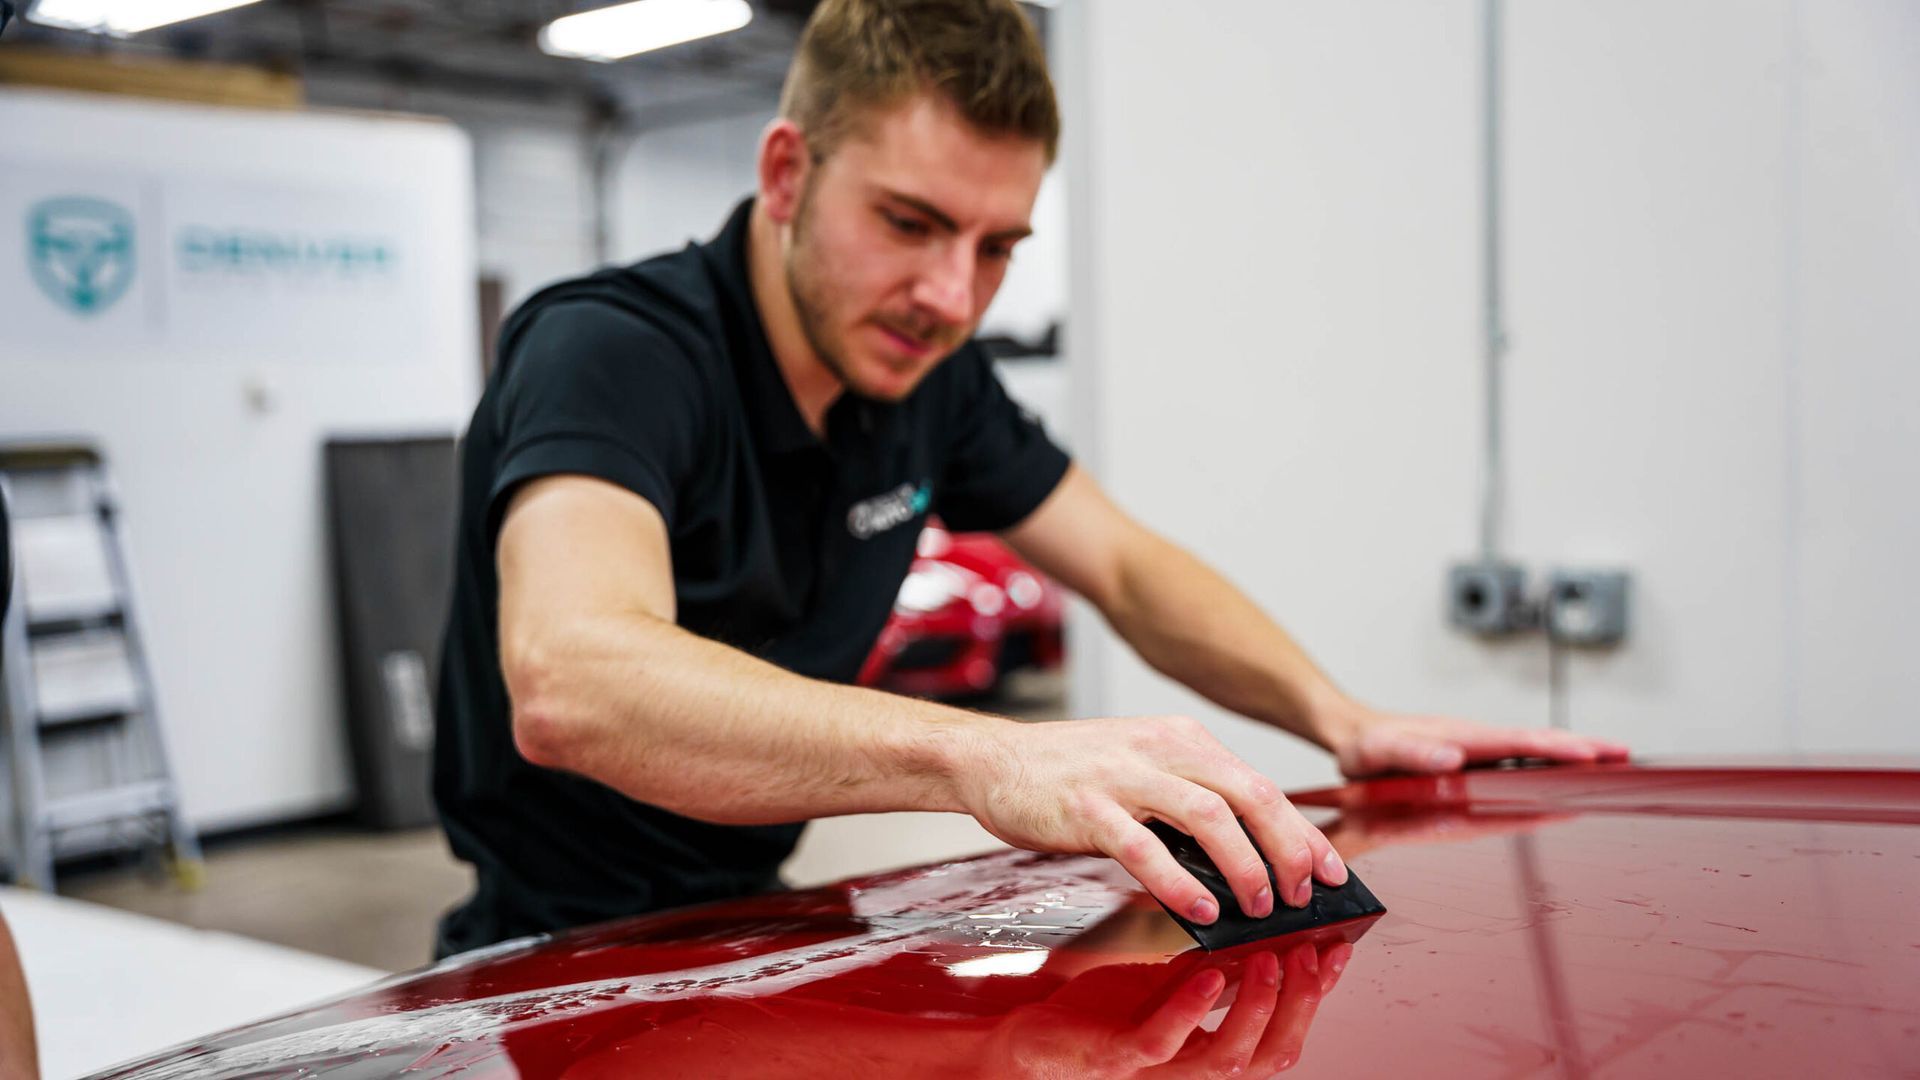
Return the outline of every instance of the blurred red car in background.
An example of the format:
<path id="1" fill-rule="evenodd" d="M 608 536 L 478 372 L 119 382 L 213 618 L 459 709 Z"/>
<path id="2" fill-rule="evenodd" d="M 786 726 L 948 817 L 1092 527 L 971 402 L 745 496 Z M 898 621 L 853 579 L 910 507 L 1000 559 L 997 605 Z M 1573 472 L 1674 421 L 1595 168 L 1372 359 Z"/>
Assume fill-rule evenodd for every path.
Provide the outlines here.
<path id="1" fill-rule="evenodd" d="M 976 696 L 991 692 L 1007 674 L 1025 667 L 1055 668 L 1062 659 L 1062 602 L 1060 589 L 990 533 L 951 533 L 936 521 L 926 528 L 919 539 L 916 558 L 902 586 L 892 614 L 857 680 L 861 684 L 919 696 L 949 698 Z"/>

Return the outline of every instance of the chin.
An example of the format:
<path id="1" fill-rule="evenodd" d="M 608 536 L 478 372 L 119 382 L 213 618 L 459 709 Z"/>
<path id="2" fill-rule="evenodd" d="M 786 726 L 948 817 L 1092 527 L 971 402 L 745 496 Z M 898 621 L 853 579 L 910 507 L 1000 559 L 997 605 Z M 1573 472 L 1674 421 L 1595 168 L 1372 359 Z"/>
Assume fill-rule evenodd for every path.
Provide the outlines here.
<path id="1" fill-rule="evenodd" d="M 871 361 L 860 370 L 857 378 L 850 382 L 851 389 L 860 396 L 876 401 L 895 403 L 905 400 L 937 365 L 937 361 L 912 370 L 903 371 L 880 361 Z"/>

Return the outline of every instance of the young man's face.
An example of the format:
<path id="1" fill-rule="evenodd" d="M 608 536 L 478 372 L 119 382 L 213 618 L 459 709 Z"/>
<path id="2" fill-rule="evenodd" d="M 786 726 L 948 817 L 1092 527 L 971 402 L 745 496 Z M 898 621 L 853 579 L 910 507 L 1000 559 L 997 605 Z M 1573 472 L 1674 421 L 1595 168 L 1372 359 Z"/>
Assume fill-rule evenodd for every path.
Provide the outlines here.
<path id="1" fill-rule="evenodd" d="M 1038 140 L 981 134 L 944 100 L 927 94 L 871 118 L 810 170 L 793 221 L 785 272 L 804 333 L 815 352 L 854 394 L 890 402 L 906 397 L 926 374 L 972 334 L 1002 281 L 1014 245 L 1030 232 L 1030 216 L 1046 167 L 1045 148 Z"/>

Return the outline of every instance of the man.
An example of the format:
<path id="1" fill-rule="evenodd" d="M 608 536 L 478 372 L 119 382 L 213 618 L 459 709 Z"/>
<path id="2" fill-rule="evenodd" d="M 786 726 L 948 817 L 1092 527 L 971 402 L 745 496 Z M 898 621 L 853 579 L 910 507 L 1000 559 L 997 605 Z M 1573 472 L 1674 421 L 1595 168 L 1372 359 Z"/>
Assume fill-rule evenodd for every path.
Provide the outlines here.
<path id="1" fill-rule="evenodd" d="M 1338 692 L 1281 629 L 1210 569 L 1124 515 L 1006 396 L 970 336 L 998 287 L 1056 149 L 1059 120 L 1040 45 L 1012 0 L 825 0 L 810 21 L 758 161 L 758 190 L 710 244 L 545 290 L 503 327 L 499 363 L 466 437 L 458 574 L 442 679 L 435 787 L 453 849 L 478 869 L 477 893 L 441 924 L 442 954 L 524 934 L 770 888 L 807 818 L 904 808 L 963 812 L 1015 847 L 1111 855 L 1163 902 L 1205 924 L 1219 915 L 1211 896 L 1142 825 L 1158 818 L 1197 836 L 1230 880 L 1241 909 L 1257 917 L 1346 879 L 1338 854 L 1271 784 L 1187 718 L 1098 719 L 1029 725 L 848 686 L 886 618 L 928 513 L 959 529 L 995 529 L 1033 563 L 1092 602 L 1143 658 L 1216 702 L 1326 747 L 1350 776 L 1395 769 L 1429 773 L 1520 753 L 1576 761 L 1625 755 L 1623 748 L 1573 736 L 1375 712 Z M 1281 895 L 1269 891 L 1261 855 L 1273 864 Z"/>

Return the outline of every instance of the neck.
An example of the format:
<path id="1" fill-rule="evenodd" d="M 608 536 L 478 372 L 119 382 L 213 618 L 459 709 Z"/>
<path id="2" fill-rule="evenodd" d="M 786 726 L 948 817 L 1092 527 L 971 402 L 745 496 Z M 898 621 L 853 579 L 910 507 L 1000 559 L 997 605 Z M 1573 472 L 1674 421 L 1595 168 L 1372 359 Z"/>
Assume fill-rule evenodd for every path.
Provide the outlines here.
<path id="1" fill-rule="evenodd" d="M 780 226 L 769 218 L 757 201 L 750 215 L 747 255 L 749 283 L 778 369 L 805 423 L 817 435 L 823 435 L 826 413 L 845 388 L 839 378 L 816 354 L 803 329 L 785 273 Z"/>

